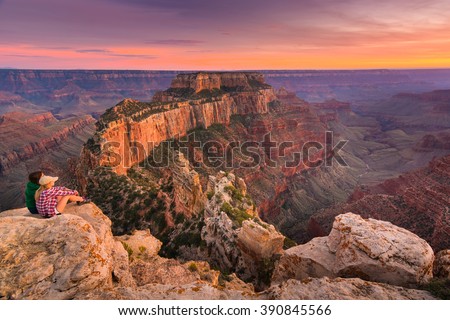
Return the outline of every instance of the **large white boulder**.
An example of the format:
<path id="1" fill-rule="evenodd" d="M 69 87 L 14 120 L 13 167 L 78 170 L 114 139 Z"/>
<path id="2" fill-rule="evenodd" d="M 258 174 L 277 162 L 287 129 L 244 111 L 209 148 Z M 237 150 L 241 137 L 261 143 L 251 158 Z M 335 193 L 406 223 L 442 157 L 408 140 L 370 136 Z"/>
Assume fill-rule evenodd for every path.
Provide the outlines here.
<path id="1" fill-rule="evenodd" d="M 287 279 L 294 278 L 300 280 L 309 277 L 320 277 L 324 276 L 349 278 L 356 277 L 367 280 L 405 286 L 415 285 L 428 282 L 432 277 L 434 254 L 432 249 L 425 240 L 406 230 L 388 222 L 371 219 L 364 219 L 352 213 L 346 213 L 336 217 L 329 237 L 317 238 L 306 244 L 290 248 L 280 260 L 275 270 L 272 278 L 274 282 L 280 282 Z"/>
<path id="2" fill-rule="evenodd" d="M 16 299 L 70 299 L 96 289 L 111 288 L 116 282 L 132 287 L 134 282 L 129 271 L 127 254 L 120 243 L 113 238 L 110 227 L 111 223 L 94 204 L 87 204 L 82 206 L 69 205 L 66 209 L 64 214 L 48 219 L 41 219 L 26 213 L 21 209 L 8 211 L 0 214 L 0 297 Z"/>

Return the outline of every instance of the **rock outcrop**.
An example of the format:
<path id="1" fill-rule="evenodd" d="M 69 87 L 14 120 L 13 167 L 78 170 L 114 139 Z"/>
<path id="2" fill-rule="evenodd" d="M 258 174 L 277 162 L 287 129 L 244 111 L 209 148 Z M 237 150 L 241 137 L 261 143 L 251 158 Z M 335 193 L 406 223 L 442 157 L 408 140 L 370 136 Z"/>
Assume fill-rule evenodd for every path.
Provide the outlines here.
<path id="1" fill-rule="evenodd" d="M 114 168 L 117 173 L 124 174 L 127 168 L 145 159 L 153 149 L 163 141 L 184 136 L 191 130 L 198 128 L 207 128 L 213 124 L 228 124 L 232 114 L 267 113 L 269 103 L 276 99 L 273 89 L 268 85 L 264 83 L 262 75 L 250 73 L 197 73 L 179 75 L 173 82 L 173 86 L 169 89 L 155 95 L 152 103 L 144 103 L 130 99 L 126 99 L 103 114 L 99 121 L 97 134 L 86 147 L 97 156 L 97 165 L 106 165 Z M 115 161 L 111 161 L 111 156 L 108 149 L 114 146 Z M 86 169 L 94 169 L 85 162 Z M 106 151 L 103 156 L 99 153 Z"/>
<path id="2" fill-rule="evenodd" d="M 114 284 L 120 283 L 133 288 L 134 282 L 129 271 L 127 254 L 120 242 L 114 240 L 110 227 L 111 223 L 107 217 L 103 215 L 99 209 L 90 203 L 82 207 L 71 206 L 67 209 L 67 213 L 52 219 L 40 219 L 24 213 L 25 210 L 15 210 L 1 214 L 0 219 L 1 240 L 0 249 L 1 262 L 0 275 L 0 294 L 3 298 L 14 299 L 71 299 L 77 296 L 81 296 L 96 289 L 112 288 Z"/>
<path id="3" fill-rule="evenodd" d="M 111 222 L 93 203 L 80 206 L 69 204 L 63 215 L 48 219 L 44 219 L 30 214 L 25 208 L 1 212 L 0 217 L 0 257 L 0 299 L 242 299 L 256 296 L 252 287 L 231 276 L 229 280 L 219 285 L 219 272 L 211 269 L 206 262 L 190 261 L 183 264 L 176 260 L 163 258 L 157 255 L 161 243 L 146 231 L 138 231 L 131 235 L 114 238 L 111 233 Z"/>
<path id="4" fill-rule="evenodd" d="M 235 272 L 243 279 L 256 279 L 256 284 L 261 286 L 262 277 L 266 277 L 272 272 L 267 264 L 277 258 L 282 252 L 284 237 L 272 226 L 260 220 L 255 211 L 254 204 L 248 195 L 244 196 L 246 185 L 241 179 L 236 179 L 235 174 L 222 172 L 216 177 L 210 176 L 208 187 L 208 201 L 205 207 L 205 225 L 202 230 L 202 238 L 207 243 L 210 262 L 218 265 L 223 270 Z"/>
<path id="5" fill-rule="evenodd" d="M 138 256 L 151 257 L 157 256 L 161 247 L 162 243 L 150 233 L 150 230 L 146 230 L 136 230 L 130 235 L 117 236 L 116 239 L 123 243 L 130 257 L 134 256 L 134 257 Z"/>
<path id="6" fill-rule="evenodd" d="M 285 300 L 377 300 L 431 300 L 435 299 L 429 292 L 420 290 L 408 289 L 401 287 L 367 281 L 356 278 L 337 278 L 331 279 L 327 277 L 321 278 L 307 278 L 301 281 L 295 280 L 289 280 L 277 286 L 272 287 L 265 293 L 266 299 Z"/>
<path id="7" fill-rule="evenodd" d="M 371 219 L 363 220 L 360 216 L 350 213 L 337 216 L 331 232 L 328 237 L 314 239 L 309 243 L 288 249 L 281 258 L 274 272 L 273 281 L 280 282 L 289 278 L 303 279 L 309 276 L 316 277 L 357 277 L 367 280 L 387 283 L 396 285 L 409 286 L 428 282 L 432 277 L 432 270 L 434 254 L 430 246 L 423 240 L 406 230 L 395 226 L 388 222 Z"/>
<path id="8" fill-rule="evenodd" d="M 177 212 L 183 212 L 186 217 L 191 217 L 200 213 L 204 208 L 206 200 L 206 196 L 204 195 L 200 181 L 200 176 L 195 170 L 191 170 L 189 161 L 184 156 L 181 152 L 175 152 L 174 158 L 175 157 L 172 169 L 172 173 L 174 188 L 174 201 Z"/>
<path id="9" fill-rule="evenodd" d="M 242 227 L 237 235 L 237 243 L 240 249 L 256 261 L 260 261 L 264 259 L 271 259 L 274 255 L 283 253 L 284 237 L 277 231 L 273 225 L 258 222 L 254 220 L 246 220 L 242 222 Z"/>
<path id="10" fill-rule="evenodd" d="M 263 86 L 265 84 L 264 77 L 261 73 L 243 72 L 199 72 L 201 73 L 180 74 L 172 81 L 171 88 L 178 89 L 193 89 L 197 94 L 203 90 L 211 91 L 215 89 L 221 90 L 222 88 L 248 90 L 254 86 L 259 85 Z"/>

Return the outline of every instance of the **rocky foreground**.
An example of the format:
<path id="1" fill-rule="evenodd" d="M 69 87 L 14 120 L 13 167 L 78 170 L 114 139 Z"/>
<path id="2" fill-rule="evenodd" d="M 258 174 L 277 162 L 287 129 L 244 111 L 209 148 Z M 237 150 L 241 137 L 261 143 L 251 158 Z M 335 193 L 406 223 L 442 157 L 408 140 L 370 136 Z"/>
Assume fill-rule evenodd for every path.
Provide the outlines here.
<path id="1" fill-rule="evenodd" d="M 162 244 L 147 231 L 136 231 L 131 235 L 113 237 L 111 230 L 111 221 L 93 203 L 81 206 L 69 205 L 64 214 L 50 219 L 43 219 L 30 215 L 25 208 L 0 213 L 0 299 L 7 299 L 435 299 L 429 292 L 404 287 L 427 282 L 431 279 L 434 259 L 434 253 L 426 242 L 413 234 L 389 223 L 370 219 L 365 220 L 351 213 L 337 216 L 331 233 L 328 237 L 313 239 L 310 243 L 292 248 L 280 253 L 281 257 L 274 270 L 271 287 L 261 292 L 256 292 L 252 285 L 244 282 L 232 274 L 226 276 L 210 268 L 208 263 L 200 261 L 182 262 L 157 256 Z M 434 266 L 441 274 L 448 277 L 449 263 L 448 252 L 439 253 L 439 264 Z M 247 239 L 243 233 L 242 239 Z M 367 278 L 373 281 L 360 279 Z"/>

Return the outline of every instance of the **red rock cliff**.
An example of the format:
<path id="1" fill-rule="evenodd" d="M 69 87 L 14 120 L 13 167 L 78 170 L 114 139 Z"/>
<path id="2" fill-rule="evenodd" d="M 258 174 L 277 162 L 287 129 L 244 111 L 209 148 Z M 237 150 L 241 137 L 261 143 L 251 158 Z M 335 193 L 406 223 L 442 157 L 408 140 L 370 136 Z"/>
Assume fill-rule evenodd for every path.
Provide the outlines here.
<path id="1" fill-rule="evenodd" d="M 0 175 L 4 173 L 22 161 L 33 158 L 35 155 L 47 152 L 63 143 L 69 136 L 78 132 L 88 125 L 93 123 L 94 119 L 90 116 L 73 118 L 57 121 L 50 112 L 39 114 L 29 114 L 15 112 L 8 113 L 0 117 L 0 136 L 1 140 L 0 145 Z"/>
<path id="2" fill-rule="evenodd" d="M 267 113 L 269 109 L 269 103 L 276 99 L 275 93 L 269 85 L 265 84 L 262 75 L 254 73 L 197 73 L 180 75 L 173 81 L 171 89 L 156 94 L 152 103 L 144 103 L 134 100 L 126 99 L 105 113 L 99 121 L 97 133 L 87 146 L 88 150 L 104 151 L 107 146 L 113 146 L 114 154 L 105 154 L 101 157 L 97 153 L 97 163 L 92 163 L 92 157 L 87 155 L 85 150 L 81 161 L 88 159 L 82 166 L 89 170 L 94 165 L 104 165 L 112 167 L 117 174 L 125 174 L 128 168 L 144 159 L 155 146 L 166 140 L 184 136 L 191 130 L 198 128 L 207 128 L 214 123 L 229 124 L 231 115 L 256 113 L 260 114 Z"/>
<path id="3" fill-rule="evenodd" d="M 196 93 L 200 92 L 203 90 L 209 90 L 225 88 L 243 88 L 246 90 L 251 90 L 253 86 L 257 85 L 264 86 L 265 84 L 263 75 L 259 73 L 229 72 L 218 73 L 200 72 L 199 73 L 183 74 L 178 75 L 172 82 L 171 88 L 189 88 L 194 89 Z"/>
<path id="4" fill-rule="evenodd" d="M 310 224 L 320 225 L 324 232 L 330 230 L 333 219 L 337 215 L 349 211 L 355 212 L 365 217 L 370 217 L 391 222 L 417 234 L 424 239 L 437 251 L 448 248 L 450 244 L 450 217 L 449 213 L 450 201 L 449 195 L 450 191 L 450 155 L 431 161 L 427 167 L 406 173 L 397 178 L 388 180 L 363 192 L 359 190 L 351 198 L 348 203 L 332 207 L 314 215 L 311 219 Z M 317 233 L 311 232 L 314 237 Z"/>

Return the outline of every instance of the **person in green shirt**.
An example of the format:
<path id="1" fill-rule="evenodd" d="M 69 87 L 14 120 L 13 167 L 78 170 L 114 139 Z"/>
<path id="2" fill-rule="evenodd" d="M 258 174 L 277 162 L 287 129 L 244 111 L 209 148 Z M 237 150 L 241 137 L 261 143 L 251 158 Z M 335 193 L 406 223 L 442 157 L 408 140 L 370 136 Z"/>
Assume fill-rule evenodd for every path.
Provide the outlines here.
<path id="1" fill-rule="evenodd" d="M 26 186 L 25 193 L 26 206 L 30 212 L 30 213 L 34 214 L 38 214 L 39 213 L 36 207 L 35 194 L 37 190 L 38 190 L 40 186 L 39 183 L 39 179 L 44 175 L 42 171 L 37 171 L 29 174 L 29 181 Z"/>

